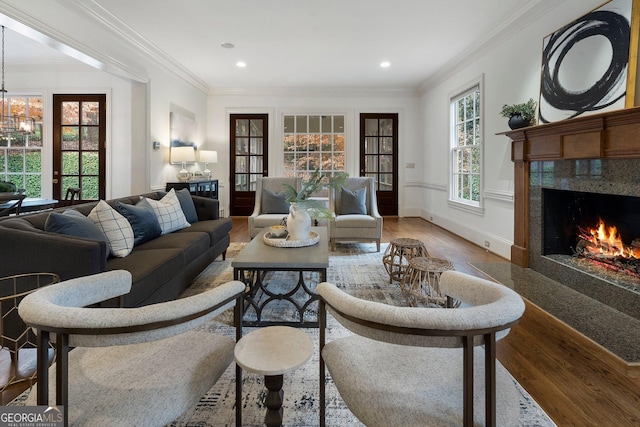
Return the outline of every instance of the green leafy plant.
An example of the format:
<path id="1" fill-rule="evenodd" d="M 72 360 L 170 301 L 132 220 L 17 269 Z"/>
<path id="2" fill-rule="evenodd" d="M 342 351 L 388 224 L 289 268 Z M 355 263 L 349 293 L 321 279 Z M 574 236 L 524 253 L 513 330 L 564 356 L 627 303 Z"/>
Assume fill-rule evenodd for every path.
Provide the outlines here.
<path id="1" fill-rule="evenodd" d="M 333 213 L 319 200 L 309 199 L 313 194 L 317 193 L 325 188 L 339 189 L 346 181 L 349 176 L 347 172 L 339 172 L 331 176 L 325 175 L 320 172 L 320 169 L 316 169 L 307 180 L 303 180 L 300 191 L 298 191 L 291 185 L 283 183 L 286 200 L 290 203 L 296 203 L 306 208 L 309 214 L 312 219 L 333 219 Z"/>
<path id="2" fill-rule="evenodd" d="M 515 104 L 509 105 L 505 104 L 502 108 L 500 114 L 504 117 L 509 118 L 515 115 L 520 115 L 526 120 L 533 124 L 535 120 L 536 114 L 537 102 L 532 98 L 525 103 Z"/>

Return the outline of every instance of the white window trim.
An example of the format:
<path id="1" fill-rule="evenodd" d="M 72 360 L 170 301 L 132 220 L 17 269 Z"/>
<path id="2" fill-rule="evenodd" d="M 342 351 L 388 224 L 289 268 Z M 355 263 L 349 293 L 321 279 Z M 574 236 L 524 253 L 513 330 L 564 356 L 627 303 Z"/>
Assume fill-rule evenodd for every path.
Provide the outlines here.
<path id="1" fill-rule="evenodd" d="M 455 209 L 481 216 L 484 216 L 484 140 L 484 133 L 485 129 L 484 122 L 485 111 L 484 106 L 484 73 L 478 77 L 465 84 L 456 90 L 449 93 L 448 100 L 448 126 L 449 130 L 448 149 L 449 163 L 448 186 L 449 193 L 448 200 L 448 206 Z M 453 173 L 455 169 L 454 164 L 455 161 L 453 148 L 455 133 L 453 118 L 455 113 L 453 110 L 452 101 L 457 98 L 475 89 L 479 87 L 480 95 L 480 188 L 479 200 L 477 204 L 464 201 L 454 197 L 454 184 Z"/>

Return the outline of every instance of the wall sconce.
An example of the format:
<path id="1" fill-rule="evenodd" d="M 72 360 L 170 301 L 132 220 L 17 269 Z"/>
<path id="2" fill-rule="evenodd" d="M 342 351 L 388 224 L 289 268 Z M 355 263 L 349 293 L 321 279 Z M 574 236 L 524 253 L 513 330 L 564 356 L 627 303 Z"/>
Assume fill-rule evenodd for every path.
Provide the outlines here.
<path id="1" fill-rule="evenodd" d="M 177 173 L 177 177 L 179 181 L 187 181 L 190 177 L 190 173 L 186 169 L 186 162 L 192 163 L 196 161 L 194 147 L 190 146 L 184 146 L 180 147 L 171 147 L 170 158 L 171 163 L 182 163 L 182 169 Z"/>
<path id="2" fill-rule="evenodd" d="M 199 161 L 205 163 L 205 169 L 203 172 L 204 176 L 211 179 L 212 172 L 208 168 L 208 163 L 217 163 L 218 161 L 217 151 L 200 150 Z"/>
<path id="3" fill-rule="evenodd" d="M 160 149 L 161 145 L 159 141 L 154 141 L 152 145 L 152 147 L 154 151 L 158 151 Z"/>

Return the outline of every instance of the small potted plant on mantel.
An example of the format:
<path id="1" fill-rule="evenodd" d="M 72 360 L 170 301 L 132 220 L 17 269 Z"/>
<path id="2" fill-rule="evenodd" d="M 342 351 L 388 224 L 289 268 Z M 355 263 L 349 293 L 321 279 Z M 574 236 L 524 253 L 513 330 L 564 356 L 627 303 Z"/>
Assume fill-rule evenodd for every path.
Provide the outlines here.
<path id="1" fill-rule="evenodd" d="M 535 122 L 537 103 L 532 97 L 530 100 L 525 103 L 515 104 L 509 105 L 505 104 L 502 108 L 500 114 L 504 117 L 509 118 L 508 124 L 511 129 L 517 129 L 529 126 L 536 123 Z"/>

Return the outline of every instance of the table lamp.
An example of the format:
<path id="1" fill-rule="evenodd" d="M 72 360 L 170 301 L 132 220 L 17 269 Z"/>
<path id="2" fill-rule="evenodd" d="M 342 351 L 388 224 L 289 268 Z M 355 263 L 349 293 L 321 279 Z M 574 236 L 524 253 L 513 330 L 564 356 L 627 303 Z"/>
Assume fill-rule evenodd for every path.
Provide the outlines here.
<path id="1" fill-rule="evenodd" d="M 211 179 L 212 172 L 208 168 L 209 163 L 218 163 L 217 151 L 200 150 L 199 161 L 205 163 L 205 169 L 203 172 L 204 176 Z"/>
<path id="2" fill-rule="evenodd" d="M 186 162 L 195 162 L 195 151 L 193 147 L 187 146 L 181 147 L 172 147 L 170 156 L 171 160 L 171 163 L 182 163 L 182 169 L 177 173 L 177 177 L 179 181 L 186 181 L 190 178 L 190 174 L 188 170 L 186 170 Z"/>

